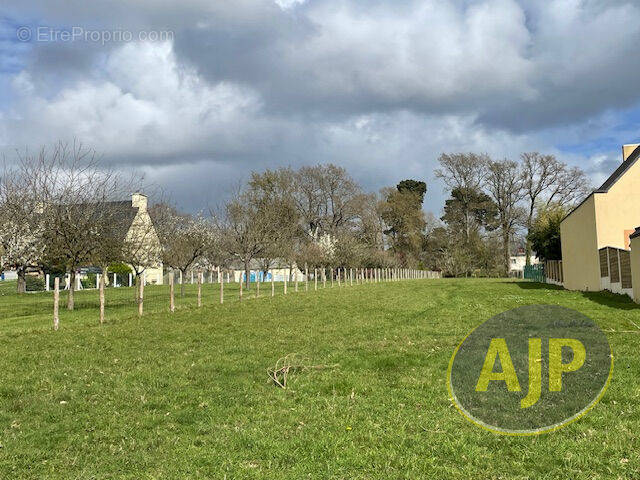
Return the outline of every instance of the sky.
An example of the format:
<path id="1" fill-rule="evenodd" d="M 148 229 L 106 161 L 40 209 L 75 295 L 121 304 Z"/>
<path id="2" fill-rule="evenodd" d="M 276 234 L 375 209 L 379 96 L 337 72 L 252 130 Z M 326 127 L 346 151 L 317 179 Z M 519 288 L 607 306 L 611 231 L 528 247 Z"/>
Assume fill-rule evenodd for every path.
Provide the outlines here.
<path id="1" fill-rule="evenodd" d="M 104 165 L 117 170 L 143 172 L 148 183 L 162 187 L 179 207 L 194 212 L 222 203 L 255 169 L 334 163 L 344 167 L 369 192 L 407 178 L 422 179 L 429 185 L 424 207 L 439 215 L 446 195 L 434 172 L 439 154 L 471 151 L 514 160 L 525 150 L 554 154 L 561 160 L 584 169 L 597 187 L 621 162 L 621 144 L 640 142 L 640 88 L 636 85 L 640 72 L 640 4 L 613 0 L 447 0 L 185 0 L 173 2 L 153 0 L 3 0 L 0 10 L 0 151 L 10 164 L 16 151 L 35 150 L 58 141 L 79 141 L 97 151 Z"/>

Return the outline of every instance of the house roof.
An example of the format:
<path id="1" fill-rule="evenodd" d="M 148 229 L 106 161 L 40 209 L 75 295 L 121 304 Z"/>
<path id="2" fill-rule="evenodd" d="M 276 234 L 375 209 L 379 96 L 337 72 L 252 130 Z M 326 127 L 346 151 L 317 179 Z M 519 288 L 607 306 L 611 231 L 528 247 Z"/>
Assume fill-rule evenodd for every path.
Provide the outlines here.
<path id="1" fill-rule="evenodd" d="M 606 179 L 602 185 L 591 193 L 565 216 L 562 221 L 569 217 L 572 213 L 578 209 L 595 193 L 607 193 L 612 186 L 634 165 L 640 156 L 640 145 L 633 150 L 633 151 L 611 175 Z"/>
<path id="2" fill-rule="evenodd" d="M 115 201 L 106 203 L 104 206 L 105 213 L 107 213 L 113 218 L 118 218 L 118 220 L 114 226 L 117 234 L 124 239 L 129 231 L 134 220 L 138 212 L 138 207 L 133 207 L 130 200 L 125 201 Z"/>
<path id="3" fill-rule="evenodd" d="M 622 163 L 610 176 L 594 193 L 606 193 L 617 180 L 622 177 L 627 170 L 635 163 L 640 156 L 640 145 L 633 150 L 633 152 Z"/>
<path id="4" fill-rule="evenodd" d="M 112 201 L 103 203 L 97 208 L 95 204 L 73 204 L 64 206 L 64 208 L 72 208 L 75 213 L 81 215 L 98 220 L 103 220 L 103 224 L 110 228 L 110 234 L 119 239 L 125 239 L 138 212 L 138 207 L 132 206 L 131 200 L 125 200 L 121 201 Z M 62 204 L 53 208 L 63 209 Z"/>

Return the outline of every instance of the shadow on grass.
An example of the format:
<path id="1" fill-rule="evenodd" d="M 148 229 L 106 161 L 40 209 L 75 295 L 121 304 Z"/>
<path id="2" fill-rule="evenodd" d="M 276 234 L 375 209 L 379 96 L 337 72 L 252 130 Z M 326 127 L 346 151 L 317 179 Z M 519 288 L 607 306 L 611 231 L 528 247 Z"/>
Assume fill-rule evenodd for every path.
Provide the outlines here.
<path id="1" fill-rule="evenodd" d="M 635 303 L 628 295 L 622 294 L 618 294 L 606 291 L 600 291 L 598 292 L 579 292 L 584 298 L 604 306 L 626 310 L 631 310 L 640 308 L 640 305 Z M 556 285 L 530 281 L 520 281 L 516 282 L 504 282 L 507 283 L 514 283 L 520 288 L 527 290 L 563 290 L 563 287 Z"/>
<path id="2" fill-rule="evenodd" d="M 502 283 L 516 284 L 519 288 L 529 290 L 563 290 L 563 287 L 556 285 L 537 282 L 529 281 L 515 281 L 517 282 L 510 281 L 506 281 Z"/>

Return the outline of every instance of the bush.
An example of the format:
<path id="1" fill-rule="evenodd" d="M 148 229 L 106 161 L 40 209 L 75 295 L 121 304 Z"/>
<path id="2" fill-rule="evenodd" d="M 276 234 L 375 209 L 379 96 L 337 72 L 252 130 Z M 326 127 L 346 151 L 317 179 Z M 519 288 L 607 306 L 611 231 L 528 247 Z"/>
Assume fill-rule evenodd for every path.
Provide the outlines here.
<path id="1" fill-rule="evenodd" d="M 123 263 L 114 263 L 109 266 L 107 271 L 112 274 L 114 273 L 118 275 L 124 275 L 128 276 L 128 274 L 133 273 L 131 268 L 127 265 Z"/>
<path id="2" fill-rule="evenodd" d="M 81 279 L 81 284 L 83 288 L 94 288 L 96 287 L 96 283 L 97 277 L 95 273 L 90 273 L 88 274 L 87 274 L 86 278 Z"/>
<path id="3" fill-rule="evenodd" d="M 35 276 L 27 275 L 25 279 L 26 285 L 26 291 L 45 291 L 45 283 L 43 279 Z"/>

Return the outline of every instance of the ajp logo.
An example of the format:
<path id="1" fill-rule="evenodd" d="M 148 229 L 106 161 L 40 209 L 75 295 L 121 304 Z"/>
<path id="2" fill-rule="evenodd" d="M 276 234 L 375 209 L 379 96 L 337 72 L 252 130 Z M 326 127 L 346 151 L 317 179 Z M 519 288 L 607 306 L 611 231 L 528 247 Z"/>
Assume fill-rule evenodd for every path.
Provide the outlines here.
<path id="1" fill-rule="evenodd" d="M 472 331 L 457 347 L 450 361 L 448 372 L 449 395 L 457 408 L 467 419 L 477 425 L 497 433 L 517 435 L 532 435 L 552 431 L 578 419 L 592 408 L 605 393 L 613 371 L 613 356 L 606 336 L 592 320 L 578 312 L 564 307 L 548 305 L 532 305 L 511 310 L 491 318 Z"/>

